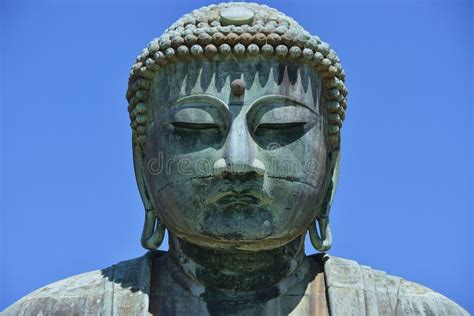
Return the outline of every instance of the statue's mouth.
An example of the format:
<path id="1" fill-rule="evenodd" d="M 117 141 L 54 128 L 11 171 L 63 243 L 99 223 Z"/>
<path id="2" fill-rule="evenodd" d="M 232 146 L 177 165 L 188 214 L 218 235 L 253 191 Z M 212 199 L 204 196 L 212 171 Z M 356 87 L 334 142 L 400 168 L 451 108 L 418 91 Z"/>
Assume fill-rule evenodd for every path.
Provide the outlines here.
<path id="1" fill-rule="evenodd" d="M 244 190 L 238 191 L 234 190 L 222 192 L 220 192 L 208 198 L 206 202 L 210 204 L 215 204 L 221 206 L 225 206 L 234 204 L 255 205 L 259 204 L 261 199 L 261 195 L 253 189 L 249 188 Z"/>
<path id="2" fill-rule="evenodd" d="M 218 199 L 215 203 L 216 204 L 220 206 L 227 206 L 233 204 L 237 204 L 254 205 L 258 204 L 259 200 L 257 197 L 247 194 L 236 194 L 233 192 L 228 192 L 228 194 L 226 194 Z"/>

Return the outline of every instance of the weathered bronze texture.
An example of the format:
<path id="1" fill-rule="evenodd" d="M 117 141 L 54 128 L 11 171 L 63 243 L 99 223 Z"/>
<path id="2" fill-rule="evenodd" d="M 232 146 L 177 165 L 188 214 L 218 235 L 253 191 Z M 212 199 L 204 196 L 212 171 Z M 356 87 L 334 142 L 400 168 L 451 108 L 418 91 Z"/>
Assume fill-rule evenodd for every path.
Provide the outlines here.
<path id="1" fill-rule="evenodd" d="M 6 315 L 58 314 L 71 315 L 337 315 L 463 315 L 468 314 L 454 302 L 424 287 L 347 260 L 323 254 L 333 245 L 328 216 L 338 181 L 341 129 L 347 106 L 345 75 L 338 57 L 328 44 L 307 32 L 291 18 L 264 5 L 241 3 L 225 3 L 202 8 L 182 17 L 142 51 L 131 70 L 127 95 L 131 124 L 135 174 L 145 212 L 145 222 L 141 239 L 143 247 L 150 250 L 146 255 L 105 269 L 73 277 L 43 288 L 23 298 L 5 311 Z M 322 253 L 305 256 L 304 241 L 307 230 L 314 247 Z M 169 232 L 169 252 L 156 251 L 163 240 L 165 230 Z"/>

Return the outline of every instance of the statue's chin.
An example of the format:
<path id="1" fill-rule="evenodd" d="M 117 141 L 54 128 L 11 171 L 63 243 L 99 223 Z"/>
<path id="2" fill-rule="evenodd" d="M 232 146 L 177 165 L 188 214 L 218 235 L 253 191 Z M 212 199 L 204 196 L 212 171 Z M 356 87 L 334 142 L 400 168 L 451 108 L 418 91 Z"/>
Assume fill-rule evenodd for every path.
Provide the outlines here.
<path id="1" fill-rule="evenodd" d="M 275 230 L 274 214 L 270 211 L 257 205 L 243 204 L 235 203 L 229 205 L 217 207 L 209 208 L 205 217 L 204 216 L 199 226 L 200 233 L 211 238 L 227 240 L 259 240 L 264 239 L 273 235 Z"/>
<path id="2" fill-rule="evenodd" d="M 288 211 L 276 205 L 241 203 L 230 203 L 226 204 L 213 204 L 201 209 L 193 209 L 193 213 L 182 212 L 180 216 L 175 216 L 177 208 L 174 213 L 163 212 L 163 220 L 166 227 L 177 237 L 197 246 L 214 249 L 239 249 L 253 251 L 278 248 L 288 243 L 304 233 L 311 219 L 300 215 L 297 222 L 294 218 L 293 225 L 288 225 Z"/>
<path id="3" fill-rule="evenodd" d="M 204 233 L 196 234 L 192 234 L 187 233 L 181 234 L 177 232 L 173 234 L 189 243 L 193 244 L 200 247 L 218 250 L 232 250 L 239 249 L 237 250 L 257 251 L 268 250 L 281 247 L 290 242 L 300 235 L 296 233 L 293 235 L 286 234 L 282 236 L 276 236 L 272 235 L 264 236 L 253 236 L 249 235 L 245 236 L 232 231 L 221 234 L 214 232 L 211 234 Z"/>

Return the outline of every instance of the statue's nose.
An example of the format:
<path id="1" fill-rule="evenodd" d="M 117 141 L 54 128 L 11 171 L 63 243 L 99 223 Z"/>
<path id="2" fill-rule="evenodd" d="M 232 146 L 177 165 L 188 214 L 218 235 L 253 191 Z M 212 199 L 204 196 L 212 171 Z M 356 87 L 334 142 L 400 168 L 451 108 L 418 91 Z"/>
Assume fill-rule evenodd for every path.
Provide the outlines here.
<path id="1" fill-rule="evenodd" d="M 245 118 L 236 118 L 230 128 L 224 147 L 223 157 L 214 163 L 214 175 L 233 174 L 256 173 L 259 175 L 264 175 L 265 171 L 265 167 L 262 162 L 255 157 L 256 147 L 257 146 L 250 133 Z"/>

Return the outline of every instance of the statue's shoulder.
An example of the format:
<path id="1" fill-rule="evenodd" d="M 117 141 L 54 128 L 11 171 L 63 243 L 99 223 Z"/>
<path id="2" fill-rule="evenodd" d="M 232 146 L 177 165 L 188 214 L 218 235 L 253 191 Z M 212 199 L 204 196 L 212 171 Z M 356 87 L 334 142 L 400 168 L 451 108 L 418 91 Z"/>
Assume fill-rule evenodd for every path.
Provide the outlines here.
<path id="1" fill-rule="evenodd" d="M 355 311 L 359 310 L 361 314 L 388 315 L 470 315 L 463 308 L 446 297 L 428 288 L 413 282 L 407 281 L 399 277 L 389 275 L 382 271 L 376 270 L 364 265 L 360 265 L 356 261 L 330 256 L 324 256 L 324 269 L 327 287 L 327 291 L 331 309 L 334 315 L 343 315 L 349 310 Z"/>
<path id="2" fill-rule="evenodd" d="M 143 311 L 145 316 L 148 306 L 148 296 L 150 280 L 150 271 L 151 259 L 157 253 L 148 253 L 141 257 L 117 263 L 107 268 L 77 275 L 47 285 L 27 295 L 6 309 L 1 315 L 42 315 L 59 314 L 63 315 L 112 314 L 117 311 L 124 312 L 128 310 L 133 310 L 135 315 L 139 315 L 138 311 Z"/>

